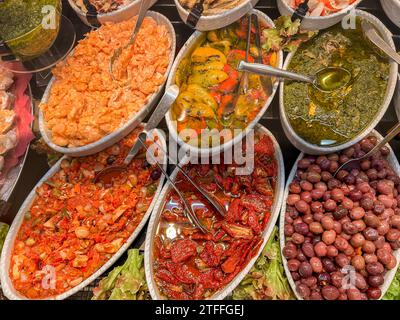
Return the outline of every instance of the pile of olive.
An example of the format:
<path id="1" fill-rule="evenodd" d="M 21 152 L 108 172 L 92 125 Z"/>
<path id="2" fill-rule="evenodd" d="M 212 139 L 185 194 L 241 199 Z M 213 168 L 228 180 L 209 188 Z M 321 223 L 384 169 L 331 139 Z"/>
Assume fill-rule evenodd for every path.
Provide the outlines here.
<path id="1" fill-rule="evenodd" d="M 325 156 L 306 156 L 298 162 L 296 176 L 289 186 L 285 219 L 285 245 L 283 252 L 299 295 L 305 299 L 316 300 L 352 300 L 379 299 L 382 293 L 380 288 L 384 282 L 386 272 L 396 267 L 397 262 L 393 251 L 400 248 L 400 179 L 385 159 L 390 151 L 386 147 L 367 160 L 361 161 L 359 168 L 342 170 L 333 177 L 339 166 L 352 158 L 357 158 L 364 155 L 373 148 L 377 141 L 376 137 L 370 136 L 359 143 L 339 153 Z"/>

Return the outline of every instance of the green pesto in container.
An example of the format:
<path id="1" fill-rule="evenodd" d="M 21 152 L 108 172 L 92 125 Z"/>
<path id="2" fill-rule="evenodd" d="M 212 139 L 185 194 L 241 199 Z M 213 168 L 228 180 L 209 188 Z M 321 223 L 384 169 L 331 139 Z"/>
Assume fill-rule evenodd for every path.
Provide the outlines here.
<path id="1" fill-rule="evenodd" d="M 349 83 L 341 89 L 330 92 L 324 92 L 320 91 L 310 84 L 297 82 L 286 82 L 284 88 L 284 101 L 285 111 L 291 126 L 298 135 L 309 143 L 321 146 L 333 146 L 347 142 L 357 135 L 371 123 L 381 108 L 387 89 L 390 70 L 390 65 L 387 59 L 380 56 L 373 46 L 364 38 L 361 27 L 361 19 L 357 17 L 357 28 L 346 30 L 339 24 L 319 33 L 320 34 L 298 48 L 289 65 L 288 70 L 308 75 L 315 75 L 319 70 L 329 67 L 340 67 L 350 71 L 352 75 Z"/>
<path id="2" fill-rule="evenodd" d="M 23 60 L 27 60 L 36 57 L 45 52 L 50 48 L 57 36 L 59 29 L 61 10 L 61 0 L 6 0 L 0 3 L 0 39 L 6 43 L 13 53 Z M 47 27 L 49 22 L 48 17 L 51 12 L 44 7 L 49 5 L 55 8 L 54 27 Z"/>

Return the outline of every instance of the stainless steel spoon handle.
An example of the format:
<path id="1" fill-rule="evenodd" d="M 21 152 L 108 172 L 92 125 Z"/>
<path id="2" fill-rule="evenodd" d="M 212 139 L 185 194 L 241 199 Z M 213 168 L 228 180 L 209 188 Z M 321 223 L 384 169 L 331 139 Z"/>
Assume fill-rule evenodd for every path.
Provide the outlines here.
<path id="1" fill-rule="evenodd" d="M 371 151 L 366 154 L 363 158 L 368 158 L 371 156 L 383 147 L 400 133 L 400 124 L 399 122 L 396 126 L 391 129 L 388 133 Z"/>
<path id="2" fill-rule="evenodd" d="M 367 21 L 363 20 L 362 23 L 362 28 L 364 33 L 373 44 L 374 44 L 380 49 L 387 55 L 397 63 L 400 64 L 400 55 L 388 44 L 381 37 L 376 30 L 372 24 Z"/>
<path id="3" fill-rule="evenodd" d="M 308 76 L 303 75 L 295 73 L 263 64 L 253 63 L 249 63 L 241 61 L 238 66 L 238 71 L 245 71 L 253 73 L 260 75 L 267 75 L 285 79 L 288 79 L 302 82 L 313 83 L 314 79 Z"/>
<path id="4" fill-rule="evenodd" d="M 161 171 L 164 176 L 168 181 L 172 187 L 176 192 L 181 200 L 185 208 L 184 208 L 188 218 L 191 222 L 194 225 L 198 228 L 204 233 L 208 233 L 208 230 L 203 226 L 201 222 L 193 211 L 189 204 L 185 198 L 181 193 L 162 166 L 154 157 L 152 153 L 148 150 L 148 148 L 146 144 L 146 139 L 142 140 L 143 139 L 138 139 L 142 142 L 142 146 L 146 149 L 147 152 L 154 161 Z"/>
<path id="5" fill-rule="evenodd" d="M 135 24 L 134 30 L 131 36 L 129 43 L 130 44 L 134 43 L 136 37 L 142 24 L 147 12 L 147 11 L 149 8 L 152 0 L 141 0 L 138 16 L 137 20 Z"/>

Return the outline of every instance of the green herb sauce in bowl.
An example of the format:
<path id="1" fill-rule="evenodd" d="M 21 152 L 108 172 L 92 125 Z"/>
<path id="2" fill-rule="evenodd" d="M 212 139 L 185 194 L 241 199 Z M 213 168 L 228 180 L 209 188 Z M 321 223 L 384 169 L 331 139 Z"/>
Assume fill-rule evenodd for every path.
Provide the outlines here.
<path id="1" fill-rule="evenodd" d="M 47 51 L 52 45 L 58 34 L 60 24 L 61 10 L 61 0 L 32 0 L 28 1 L 20 0 L 6 0 L 0 4 L 0 39 L 4 41 L 14 54 L 22 60 L 28 60 L 36 57 Z M 53 11 L 49 10 L 44 6 L 52 6 L 55 10 Z M 54 17 L 49 16 L 54 12 Z"/>
<path id="2" fill-rule="evenodd" d="M 333 92 L 321 92 L 311 85 L 297 82 L 286 82 L 284 88 L 284 107 L 287 118 L 294 131 L 303 139 L 309 143 L 319 146 L 328 147 L 342 144 L 349 141 L 370 125 L 378 113 L 385 99 L 390 73 L 390 65 L 387 59 L 380 56 L 378 51 L 364 37 L 360 25 L 361 19 L 357 18 L 357 29 L 343 29 L 340 23 L 324 31 L 306 43 L 302 44 L 294 55 L 289 65 L 288 70 L 309 75 L 315 75 L 319 70 L 329 67 L 341 67 L 351 72 L 352 78 L 348 86 Z"/>

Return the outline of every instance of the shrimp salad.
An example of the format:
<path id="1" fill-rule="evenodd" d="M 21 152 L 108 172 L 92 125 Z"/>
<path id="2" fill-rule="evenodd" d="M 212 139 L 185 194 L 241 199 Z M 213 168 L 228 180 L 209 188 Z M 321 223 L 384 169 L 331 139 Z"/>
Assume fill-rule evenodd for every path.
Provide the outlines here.
<path id="1" fill-rule="evenodd" d="M 327 16 L 343 10 L 353 4 L 357 0 L 310 0 L 308 3 L 309 10 L 308 11 L 308 15 L 314 17 L 323 16 Z M 291 8 L 295 10 L 305 1 L 303 0 L 285 0 Z"/>
<path id="2" fill-rule="evenodd" d="M 136 18 L 131 20 L 118 23 L 106 23 L 96 30 L 91 32 L 78 44 L 73 53 L 66 61 L 59 64 L 53 71 L 55 79 L 47 102 L 41 104 L 46 127 L 50 131 L 53 143 L 62 147 L 80 147 L 95 142 L 118 129 L 142 109 L 147 103 L 151 95 L 155 93 L 164 82 L 169 63 L 172 44 L 172 40 L 166 26 L 160 25 L 152 17 L 146 17 L 136 39 L 135 44 L 123 51 L 119 62 L 115 64 L 116 81 L 109 72 L 110 59 L 115 49 L 125 45 L 128 41 L 134 26 Z M 122 73 L 127 73 L 128 82 L 122 86 L 117 75 Z"/>

